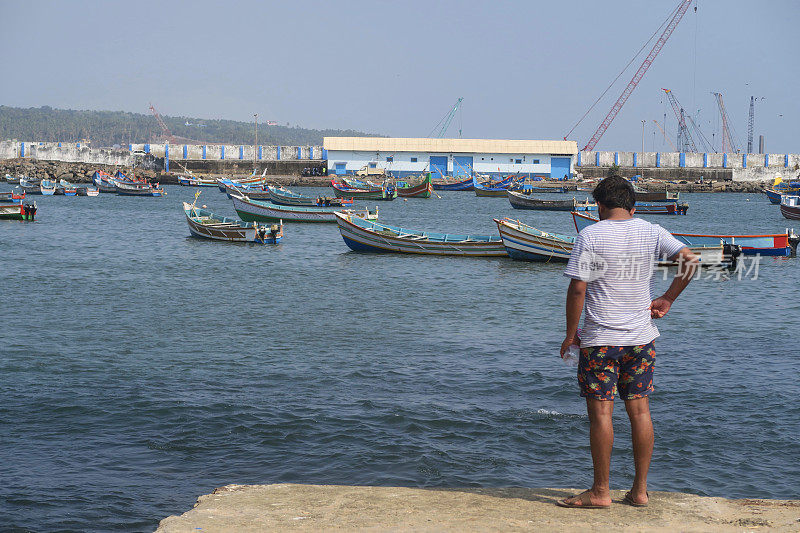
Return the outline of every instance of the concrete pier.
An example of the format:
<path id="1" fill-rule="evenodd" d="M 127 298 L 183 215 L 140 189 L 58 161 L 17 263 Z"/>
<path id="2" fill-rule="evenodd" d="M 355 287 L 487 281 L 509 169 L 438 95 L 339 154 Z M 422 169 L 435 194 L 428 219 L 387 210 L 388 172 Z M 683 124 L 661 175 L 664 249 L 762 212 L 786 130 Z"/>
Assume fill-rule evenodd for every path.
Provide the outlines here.
<path id="1" fill-rule="evenodd" d="M 631 531 L 687 532 L 765 530 L 795 532 L 800 530 L 800 500 L 729 499 L 697 496 L 683 493 L 651 492 L 651 504 L 645 508 L 635 508 L 621 503 L 625 491 L 612 491 L 614 502 L 610 508 L 597 510 L 564 509 L 554 505 L 557 500 L 582 491 L 574 489 L 490 488 L 419 489 L 413 488 L 275 484 L 271 485 L 228 485 L 199 498 L 194 508 L 179 516 L 171 516 L 161 520 L 157 533 L 187 532 L 336 531 L 414 532 L 467 531 Z"/>

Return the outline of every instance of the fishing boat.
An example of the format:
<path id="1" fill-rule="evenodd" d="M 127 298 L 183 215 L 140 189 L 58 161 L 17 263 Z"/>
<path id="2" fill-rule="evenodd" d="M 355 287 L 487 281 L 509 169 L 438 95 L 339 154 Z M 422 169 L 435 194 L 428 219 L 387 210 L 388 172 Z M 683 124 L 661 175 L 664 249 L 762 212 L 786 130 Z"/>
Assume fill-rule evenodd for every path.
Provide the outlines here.
<path id="1" fill-rule="evenodd" d="M 702 234 L 672 233 L 673 236 L 690 247 L 695 246 L 712 245 L 721 241 L 724 244 L 739 245 L 742 255 L 749 256 L 759 255 L 764 256 L 794 256 L 800 238 L 790 229 L 786 233 L 778 234 L 751 235 L 713 234 Z M 580 213 L 572 213 L 573 218 L 576 229 L 579 232 L 584 228 L 598 221 L 595 217 Z"/>
<path id="2" fill-rule="evenodd" d="M 190 174 L 189 176 L 181 175 L 177 175 L 178 184 L 184 186 L 209 187 L 218 187 L 219 185 L 217 178 L 199 178 L 194 176 Z"/>
<path id="3" fill-rule="evenodd" d="M 780 191 L 775 189 L 770 189 L 768 188 L 763 191 L 767 197 L 771 204 L 778 205 L 781 203 L 781 197 L 785 194 Z"/>
<path id="4" fill-rule="evenodd" d="M 12 220 L 33 221 L 37 210 L 37 205 L 35 202 L 31 203 L 27 203 L 20 200 L 11 200 L 0 203 L 0 219 Z"/>
<path id="5" fill-rule="evenodd" d="M 26 176 L 22 176 L 19 180 L 19 185 L 24 192 L 29 195 L 34 195 L 41 194 L 40 186 L 40 182 L 36 180 L 31 179 Z"/>
<path id="6" fill-rule="evenodd" d="M 5 174 L 5 182 L 9 184 L 16 185 L 18 185 L 20 181 L 20 177 L 15 177 L 8 174 Z"/>
<path id="7" fill-rule="evenodd" d="M 553 187 L 535 186 L 529 186 L 523 185 L 521 189 L 524 193 L 564 193 L 568 192 L 566 187 L 562 186 Z"/>
<path id="8" fill-rule="evenodd" d="M 397 196 L 397 188 L 389 182 L 385 182 L 379 186 L 375 186 L 362 188 L 351 187 L 348 183 L 344 181 L 338 182 L 332 178 L 330 185 L 341 197 L 369 200 L 388 201 L 394 200 Z"/>
<path id="9" fill-rule="evenodd" d="M 271 201 L 271 197 L 269 191 L 263 189 L 259 186 L 235 185 L 231 183 L 225 186 L 225 192 L 229 200 L 233 196 L 246 196 L 252 199 L 264 200 Z"/>
<path id="10" fill-rule="evenodd" d="M 670 202 L 679 200 L 680 192 L 669 192 L 666 188 L 662 191 L 644 191 L 635 186 L 635 198 L 636 202 Z"/>
<path id="11" fill-rule="evenodd" d="M 16 187 L 9 192 L 0 193 L 0 202 L 8 203 L 14 201 L 23 200 L 26 195 L 25 191 L 20 187 Z"/>
<path id="12" fill-rule="evenodd" d="M 95 187 L 87 186 L 77 186 L 77 192 L 78 196 L 82 196 L 95 197 L 99 195 L 99 188 Z"/>
<path id="13" fill-rule="evenodd" d="M 231 185 L 240 186 L 246 186 L 262 188 L 266 181 L 265 177 L 267 170 L 265 167 L 260 177 L 258 176 L 255 169 L 250 176 L 246 178 L 236 179 L 223 178 L 217 179 L 218 186 L 221 192 L 226 192 L 226 187 Z"/>
<path id="14" fill-rule="evenodd" d="M 503 243 L 509 256 L 517 260 L 540 262 L 567 262 L 570 258 L 576 237 L 542 231 L 510 218 L 495 219 Z M 714 244 L 693 246 L 689 248 L 699 259 L 702 266 L 732 265 L 738 256 L 738 248 L 730 245 L 725 245 L 718 239 Z M 675 265 L 673 261 L 659 260 L 658 264 L 666 266 Z"/>
<path id="15" fill-rule="evenodd" d="M 485 197 L 503 197 L 507 196 L 507 191 L 512 182 L 512 177 L 509 176 L 499 181 L 495 182 L 491 178 L 485 181 L 479 181 L 478 176 L 473 176 L 473 185 L 476 196 Z"/>
<path id="16" fill-rule="evenodd" d="M 54 181 L 47 179 L 43 179 L 40 183 L 40 194 L 50 196 L 54 195 L 56 191 L 57 187 L 56 183 Z"/>
<path id="17" fill-rule="evenodd" d="M 115 180 L 117 194 L 123 196 L 138 196 L 159 197 L 167 195 L 164 190 L 158 187 L 158 184 L 151 184 L 146 182 L 132 183 L 128 183 Z"/>
<path id="18" fill-rule="evenodd" d="M 343 210 L 339 207 L 311 207 L 278 205 L 271 202 L 253 200 L 245 196 L 233 195 L 232 199 L 234 208 L 241 219 L 248 222 L 281 221 L 304 222 L 331 223 L 336 222 L 335 213 L 340 211 L 369 219 L 378 219 L 378 209 L 371 213 L 368 209 L 350 210 Z"/>
<path id="19" fill-rule="evenodd" d="M 465 178 L 460 180 L 446 176 L 440 175 L 440 177 L 434 178 L 432 180 L 432 185 L 434 190 L 459 191 L 470 191 L 474 190 L 473 180 L 471 176 Z"/>
<path id="20" fill-rule="evenodd" d="M 95 186 L 100 192 L 109 193 L 116 193 L 116 187 L 113 182 L 113 177 L 109 174 L 103 171 L 95 171 L 92 176 L 92 180 Z"/>
<path id="21" fill-rule="evenodd" d="M 354 202 L 352 198 L 341 198 L 320 196 L 316 198 L 299 194 L 287 189 L 280 187 L 267 186 L 267 190 L 266 194 L 271 202 L 280 205 L 289 205 L 309 207 L 341 207 L 345 205 L 352 205 Z M 248 193 L 247 196 L 253 199 L 259 199 Z"/>
<path id="22" fill-rule="evenodd" d="M 794 195 L 784 195 L 780 204 L 780 210 L 782 215 L 786 218 L 792 220 L 800 220 L 800 196 Z"/>
<path id="23" fill-rule="evenodd" d="M 507 191 L 507 195 L 512 208 L 519 209 L 553 211 L 597 211 L 597 204 L 590 202 L 587 198 L 584 202 L 580 202 L 574 197 L 562 200 L 546 200 L 532 197 L 532 196 L 513 191 Z"/>
<path id="24" fill-rule="evenodd" d="M 445 255 L 487 257 L 507 256 L 506 252 L 499 237 L 484 235 L 461 235 L 427 232 L 386 225 L 338 211 L 335 216 L 343 240 L 352 250 L 360 252 L 391 252 L 430 255 Z"/>
<path id="25" fill-rule="evenodd" d="M 60 179 L 57 188 L 56 194 L 61 194 L 67 196 L 77 196 L 77 187 L 64 179 Z"/>
<path id="26" fill-rule="evenodd" d="M 237 219 L 219 216 L 206 209 L 199 208 L 192 204 L 183 201 L 183 207 L 190 232 L 193 236 L 207 239 L 237 242 L 249 242 L 263 244 L 276 244 L 281 241 L 283 234 L 283 223 L 278 223 L 268 226 L 260 225 L 255 222 L 245 222 Z"/>
<path id="27" fill-rule="evenodd" d="M 399 197 L 410 198 L 430 198 L 433 191 L 431 173 L 428 172 L 422 180 L 417 183 L 405 185 L 397 185 L 397 193 Z"/>
<path id="28" fill-rule="evenodd" d="M 655 203 L 637 202 L 635 205 L 636 214 L 645 215 L 686 215 L 688 210 L 688 202 L 680 203 L 676 202 L 668 203 Z"/>

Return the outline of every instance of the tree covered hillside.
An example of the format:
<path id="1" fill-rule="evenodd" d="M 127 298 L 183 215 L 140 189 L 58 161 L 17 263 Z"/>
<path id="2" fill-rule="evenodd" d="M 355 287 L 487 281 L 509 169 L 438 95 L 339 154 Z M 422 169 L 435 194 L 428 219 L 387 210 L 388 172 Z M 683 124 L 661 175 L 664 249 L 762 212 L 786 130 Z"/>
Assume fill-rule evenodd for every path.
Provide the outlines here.
<path id="1" fill-rule="evenodd" d="M 160 141 L 162 131 L 154 116 L 143 114 L 118 111 L 83 111 L 56 109 L 46 106 L 35 108 L 21 108 L 0 106 L 0 140 L 11 139 L 32 141 L 75 142 L 87 139 L 96 147 Z M 254 144 L 254 123 L 227 120 L 209 120 L 197 118 L 161 116 L 173 135 L 203 143 Z M 328 129 L 324 130 L 305 129 L 297 126 L 258 124 L 258 143 L 264 145 L 321 145 L 324 136 L 375 136 L 357 131 Z"/>

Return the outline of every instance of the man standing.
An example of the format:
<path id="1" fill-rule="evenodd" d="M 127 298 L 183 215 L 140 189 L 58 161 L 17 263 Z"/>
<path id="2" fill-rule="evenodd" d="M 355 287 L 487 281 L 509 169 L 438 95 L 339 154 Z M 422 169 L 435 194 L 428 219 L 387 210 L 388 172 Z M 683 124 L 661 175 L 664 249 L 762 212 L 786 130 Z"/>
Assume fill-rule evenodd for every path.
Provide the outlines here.
<path id="1" fill-rule="evenodd" d="M 566 336 L 561 348 L 562 358 L 570 345 L 579 344 L 581 348 L 577 374 L 581 396 L 585 397 L 590 423 L 590 444 L 594 470 L 594 482 L 590 490 L 558 502 L 562 507 L 605 508 L 611 505 L 609 485 L 613 433 L 612 416 L 615 396 L 618 392 L 623 400 L 631 423 L 635 470 L 634 482 L 624 501 L 637 507 L 648 504 L 647 476 L 653 450 L 654 436 L 648 396 L 653 389 L 653 373 L 655 361 L 654 341 L 660 334 L 651 319 L 665 316 L 674 301 L 691 280 L 697 266 L 697 258 L 685 245 L 661 227 L 634 217 L 635 193 L 631 184 L 622 177 L 612 176 L 600 182 L 592 194 L 597 203 L 600 221 L 582 230 L 577 238 L 564 275 L 571 278 L 567 293 L 566 312 Z M 663 296 L 653 299 L 650 292 L 654 263 L 661 257 L 679 261 L 679 272 Z M 576 334 L 583 309 L 586 313 L 581 338 Z"/>

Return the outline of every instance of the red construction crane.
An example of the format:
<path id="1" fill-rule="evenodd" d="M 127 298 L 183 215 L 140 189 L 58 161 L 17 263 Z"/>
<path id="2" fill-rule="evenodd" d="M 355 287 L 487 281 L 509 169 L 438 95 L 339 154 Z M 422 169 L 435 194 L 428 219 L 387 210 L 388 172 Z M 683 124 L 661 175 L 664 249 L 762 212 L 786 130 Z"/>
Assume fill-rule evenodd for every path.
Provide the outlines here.
<path id="1" fill-rule="evenodd" d="M 655 58 L 661 50 L 688 9 L 690 7 L 692 0 L 681 0 L 668 24 L 639 68 L 596 131 L 583 149 L 584 151 L 593 149 L 606 131 L 644 75 L 652 64 Z"/>
<path id="2" fill-rule="evenodd" d="M 151 102 L 149 108 L 156 119 L 162 131 L 162 136 L 164 140 L 172 144 L 178 144 L 182 143 L 191 144 L 199 144 L 202 142 L 182 137 L 173 135 L 162 118 L 160 114 L 153 105 Z"/>

